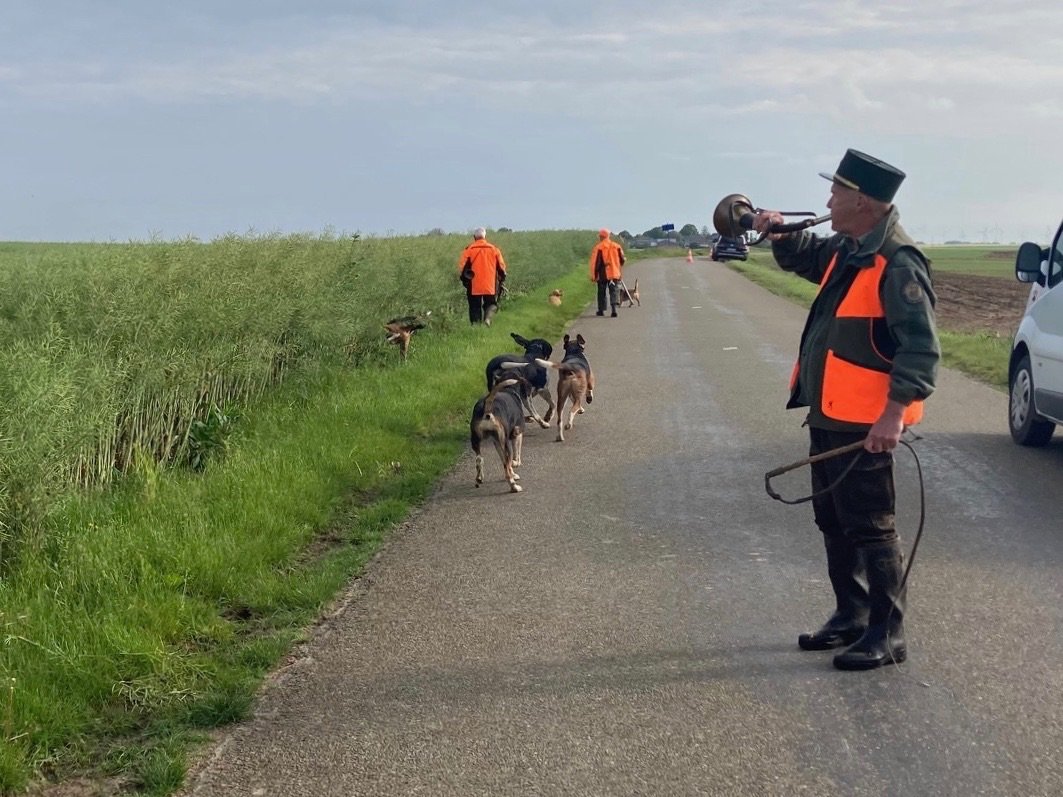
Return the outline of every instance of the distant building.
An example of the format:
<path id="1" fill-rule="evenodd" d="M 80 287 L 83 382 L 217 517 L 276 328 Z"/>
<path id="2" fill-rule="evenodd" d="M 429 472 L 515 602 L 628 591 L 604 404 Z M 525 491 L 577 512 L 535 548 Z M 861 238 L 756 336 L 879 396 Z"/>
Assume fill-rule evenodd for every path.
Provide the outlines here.
<path id="1" fill-rule="evenodd" d="M 687 236 L 683 241 L 684 245 L 692 249 L 711 248 L 713 241 L 709 235 L 702 235 Z"/>

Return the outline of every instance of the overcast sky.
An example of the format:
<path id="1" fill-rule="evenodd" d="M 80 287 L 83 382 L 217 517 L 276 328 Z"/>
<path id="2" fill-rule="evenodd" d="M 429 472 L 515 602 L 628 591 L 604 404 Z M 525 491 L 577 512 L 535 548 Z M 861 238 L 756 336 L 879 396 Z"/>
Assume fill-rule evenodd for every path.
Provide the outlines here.
<path id="1" fill-rule="evenodd" d="M 921 241 L 1045 239 L 1063 216 L 1063 5 L 1057 0 L 712 2 L 536 0 L 413 2 L 409 0 L 185 0 L 168 4 L 137 0 L 0 0 L 0 240 L 113 240 L 197 237 L 206 240 L 230 232 L 358 232 L 381 235 L 505 226 L 521 229 L 609 227 L 639 232 L 665 222 L 707 224 L 719 198 L 738 191 L 764 207 L 822 212 L 829 186 L 816 173 L 833 170 L 847 147 L 862 149 L 908 172 L 897 199 L 906 228 Z"/>

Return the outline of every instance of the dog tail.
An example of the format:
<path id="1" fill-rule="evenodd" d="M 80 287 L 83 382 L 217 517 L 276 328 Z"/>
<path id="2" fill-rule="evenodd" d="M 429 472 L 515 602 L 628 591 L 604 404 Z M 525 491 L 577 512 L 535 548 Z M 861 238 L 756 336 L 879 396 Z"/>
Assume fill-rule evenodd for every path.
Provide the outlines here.
<path id="1" fill-rule="evenodd" d="M 553 369 L 559 372 L 559 378 L 563 379 L 572 374 L 583 372 L 583 368 L 579 366 L 574 366 L 568 362 L 555 362 L 536 358 L 535 363 L 541 367 Z"/>
<path id="2" fill-rule="evenodd" d="M 633 290 L 637 292 L 638 290 L 638 278 L 636 277 Z"/>
<path id="3" fill-rule="evenodd" d="M 489 421 L 492 420 L 493 405 L 496 397 L 499 391 L 511 386 L 518 384 L 521 380 L 514 378 L 510 378 L 499 381 L 490 391 L 486 397 L 484 405 L 484 419 Z"/>

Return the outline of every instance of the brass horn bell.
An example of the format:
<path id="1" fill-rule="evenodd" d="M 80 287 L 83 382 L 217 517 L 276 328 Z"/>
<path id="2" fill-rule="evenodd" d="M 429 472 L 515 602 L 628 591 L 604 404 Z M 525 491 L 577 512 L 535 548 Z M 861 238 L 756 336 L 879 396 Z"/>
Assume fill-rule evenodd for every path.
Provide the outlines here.
<path id="1" fill-rule="evenodd" d="M 755 209 L 750 199 L 743 195 L 735 193 L 724 197 L 717 205 L 713 213 L 713 226 L 720 235 L 729 238 L 738 238 L 752 228 L 752 220 L 755 213 Z M 745 226 L 741 223 L 746 220 Z"/>
<path id="2" fill-rule="evenodd" d="M 753 222 L 759 209 L 754 206 L 749 198 L 740 194 L 730 194 L 720 200 L 713 213 L 713 224 L 717 232 L 723 237 L 738 238 L 753 230 Z M 831 220 L 831 214 L 816 217 L 811 211 L 777 211 L 784 216 L 803 216 L 814 217 L 795 222 L 772 225 L 768 231 L 762 233 L 754 243 L 760 243 L 771 233 L 789 233 L 805 229 Z"/>

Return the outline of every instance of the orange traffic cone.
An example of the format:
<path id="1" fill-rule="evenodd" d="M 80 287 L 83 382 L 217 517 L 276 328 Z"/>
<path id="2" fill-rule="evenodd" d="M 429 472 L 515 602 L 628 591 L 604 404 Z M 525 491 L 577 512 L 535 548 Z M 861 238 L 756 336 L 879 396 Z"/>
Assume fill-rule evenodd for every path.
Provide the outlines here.
<path id="1" fill-rule="evenodd" d="M 688 250 L 686 260 L 689 264 L 693 262 L 692 250 L 688 248 Z"/>

